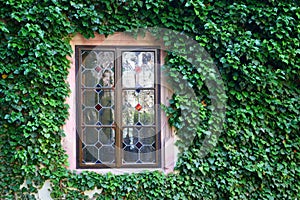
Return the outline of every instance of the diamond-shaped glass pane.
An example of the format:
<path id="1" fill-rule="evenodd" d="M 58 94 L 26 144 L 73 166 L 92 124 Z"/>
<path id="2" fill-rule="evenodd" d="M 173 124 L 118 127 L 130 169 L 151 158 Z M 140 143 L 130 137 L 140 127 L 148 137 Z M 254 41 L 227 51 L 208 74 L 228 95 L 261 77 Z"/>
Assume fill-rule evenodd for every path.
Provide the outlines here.
<path id="1" fill-rule="evenodd" d="M 98 73 L 102 71 L 102 68 L 100 66 L 96 66 L 95 69 L 96 72 Z"/>
<path id="2" fill-rule="evenodd" d="M 99 142 L 98 141 L 95 145 L 95 147 L 99 148 L 98 149 L 102 147 L 102 144 Z"/>
<path id="3" fill-rule="evenodd" d="M 96 110 L 99 111 L 101 110 L 102 106 L 99 104 L 98 103 L 95 107 Z"/>
<path id="4" fill-rule="evenodd" d="M 142 68 L 141 67 L 137 65 L 135 68 L 135 72 L 138 74 L 142 72 Z"/>
<path id="5" fill-rule="evenodd" d="M 152 147 L 156 149 L 156 144 L 155 141 L 152 145 Z"/>
<path id="6" fill-rule="evenodd" d="M 140 93 L 141 89 L 139 88 L 138 87 L 135 91 L 137 92 L 135 93 Z"/>
<path id="7" fill-rule="evenodd" d="M 100 126 L 103 125 L 98 121 L 96 124 L 98 127 L 95 128 L 99 131 L 101 128 Z"/>
<path id="8" fill-rule="evenodd" d="M 138 123 L 137 121 L 136 126 L 142 126 L 142 125 L 139 121 Z"/>
<path id="9" fill-rule="evenodd" d="M 143 146 L 142 143 L 138 142 L 137 141 L 136 147 L 139 149 Z"/>
<path id="10" fill-rule="evenodd" d="M 103 87 L 99 84 L 97 84 L 95 90 L 97 93 L 101 93 L 103 91 L 99 88 Z"/>
<path id="11" fill-rule="evenodd" d="M 138 131 L 142 129 L 142 124 L 139 122 L 137 123 L 136 124 L 137 127 L 136 128 Z"/>
<path id="12" fill-rule="evenodd" d="M 142 108 L 142 105 L 138 103 L 135 107 L 136 110 L 138 111 L 142 110 L 143 106 Z"/>

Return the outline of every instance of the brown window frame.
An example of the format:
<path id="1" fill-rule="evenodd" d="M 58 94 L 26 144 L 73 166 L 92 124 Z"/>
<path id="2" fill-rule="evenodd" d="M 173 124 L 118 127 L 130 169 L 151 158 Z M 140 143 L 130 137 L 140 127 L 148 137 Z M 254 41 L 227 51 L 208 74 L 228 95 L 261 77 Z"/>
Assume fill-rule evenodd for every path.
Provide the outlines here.
<path id="1" fill-rule="evenodd" d="M 156 46 L 105 46 L 83 45 L 75 45 L 76 85 L 76 168 L 80 169 L 97 168 L 161 168 L 161 140 L 160 103 L 161 105 L 160 98 L 160 83 L 161 79 L 160 76 L 161 72 L 160 69 L 161 57 L 160 47 Z M 83 124 L 82 119 L 82 101 L 81 97 L 84 89 L 81 84 L 81 59 L 80 55 L 82 50 L 93 50 L 114 51 L 115 55 L 114 70 L 114 80 L 121 80 L 122 74 L 122 52 L 125 51 L 153 51 L 155 56 L 155 69 L 154 88 L 142 88 L 145 89 L 154 89 L 155 98 L 155 125 L 148 127 L 154 127 L 156 132 L 155 153 L 155 163 L 146 163 L 126 164 L 122 163 L 122 121 L 122 91 L 125 90 L 121 85 L 115 83 L 114 90 L 114 94 L 115 106 L 114 110 L 115 122 L 112 126 L 115 131 L 115 163 L 109 164 L 97 164 L 99 163 L 87 164 L 82 162 L 83 158 L 82 143 L 80 135 L 82 131 Z M 135 90 L 138 88 L 126 88 L 126 90 Z M 134 125 L 132 126 L 125 126 L 128 127 L 135 127 Z M 141 127 L 147 127 L 146 125 Z"/>

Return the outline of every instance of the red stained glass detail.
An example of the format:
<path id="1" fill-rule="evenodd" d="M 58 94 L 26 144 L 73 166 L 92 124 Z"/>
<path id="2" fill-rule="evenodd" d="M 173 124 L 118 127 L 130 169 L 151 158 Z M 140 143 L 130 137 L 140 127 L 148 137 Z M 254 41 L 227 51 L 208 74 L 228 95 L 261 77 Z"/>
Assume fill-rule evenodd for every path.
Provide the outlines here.
<path id="1" fill-rule="evenodd" d="M 103 107 L 99 104 L 97 104 L 95 107 L 96 110 L 98 111 Z"/>
<path id="2" fill-rule="evenodd" d="M 103 69 L 99 66 L 98 65 L 95 69 L 98 73 Z"/>
<path id="3" fill-rule="evenodd" d="M 135 70 L 136 73 L 140 73 L 142 70 L 143 69 L 139 66 L 137 66 L 136 65 Z"/>
<path id="4" fill-rule="evenodd" d="M 143 107 L 139 104 L 138 103 L 135 107 L 136 110 L 140 111 L 142 108 Z"/>

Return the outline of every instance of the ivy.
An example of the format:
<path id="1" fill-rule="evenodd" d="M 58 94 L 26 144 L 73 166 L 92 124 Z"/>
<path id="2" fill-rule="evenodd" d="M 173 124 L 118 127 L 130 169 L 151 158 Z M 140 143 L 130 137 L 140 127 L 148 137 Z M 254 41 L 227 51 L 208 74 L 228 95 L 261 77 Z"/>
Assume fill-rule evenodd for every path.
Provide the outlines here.
<path id="1" fill-rule="evenodd" d="M 299 199 L 300 180 L 299 94 L 300 82 L 299 78 L 300 60 L 300 9 L 299 2 L 291 0 L 278 2 L 274 0 L 254 1 L 247 0 L 242 2 L 221 0 L 173 1 L 109 1 L 77 0 L 69 1 L 61 0 L 43 1 L 29 0 L 17 1 L 0 1 L 0 185 L 1 199 L 35 199 L 34 195 L 47 179 L 51 182 L 51 198 L 56 199 L 89 199 L 85 192 L 97 188 L 101 193 L 93 195 L 97 199 Z M 214 131 L 221 120 L 217 119 L 216 124 L 211 122 L 214 98 L 225 99 L 225 97 L 213 97 L 209 94 L 212 87 L 206 84 L 213 76 L 208 69 L 198 70 L 200 66 L 212 66 L 205 58 L 194 60 L 185 49 L 187 45 L 192 51 L 198 48 L 190 44 L 183 46 L 179 43 L 173 42 L 179 37 L 153 31 L 157 38 L 162 37 L 166 46 L 174 46 L 173 52 L 168 52 L 165 69 L 174 84 L 188 88 L 198 97 L 191 101 L 191 94 L 178 91 L 170 101 L 170 106 L 164 108 L 169 118 L 169 123 L 176 128 L 178 137 L 182 139 L 177 144 L 181 152 L 174 173 L 167 175 L 160 172 L 146 172 L 138 174 L 113 175 L 109 173 L 104 175 L 88 172 L 77 174 L 66 169 L 67 157 L 61 145 L 61 140 L 64 134 L 61 128 L 68 117 L 68 106 L 64 103 L 70 92 L 66 80 L 70 63 L 66 58 L 72 51 L 69 43 L 74 33 L 80 33 L 87 38 L 93 37 L 95 32 L 105 35 L 147 27 L 160 27 L 174 30 L 193 39 L 208 52 L 220 72 L 225 88 L 226 96 L 226 120 L 223 124 L 223 131 L 219 136 L 213 150 L 203 157 L 202 149 L 205 138 L 211 135 L 209 127 Z M 192 143 L 187 145 L 184 141 L 190 141 L 192 136 Z M 195 106 L 197 110 L 188 110 Z"/>

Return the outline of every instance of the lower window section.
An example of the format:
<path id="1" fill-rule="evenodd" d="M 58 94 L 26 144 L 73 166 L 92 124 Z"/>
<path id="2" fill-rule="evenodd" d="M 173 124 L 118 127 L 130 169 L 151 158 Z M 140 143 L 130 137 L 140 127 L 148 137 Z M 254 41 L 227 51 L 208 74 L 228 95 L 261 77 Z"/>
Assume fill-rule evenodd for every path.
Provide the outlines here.
<path id="1" fill-rule="evenodd" d="M 109 167 L 116 167 L 116 152 L 119 151 L 121 152 L 121 164 L 125 166 L 128 165 L 139 165 L 143 164 L 152 165 L 157 165 L 157 139 L 156 134 L 155 127 L 140 127 L 127 127 L 122 130 L 122 139 L 121 148 L 116 147 L 116 141 L 114 128 L 105 128 L 85 127 L 83 130 L 82 138 L 79 138 L 79 142 L 80 142 L 82 146 L 81 150 L 82 161 L 81 166 L 83 167 L 94 166 L 95 167 L 101 165 Z"/>

